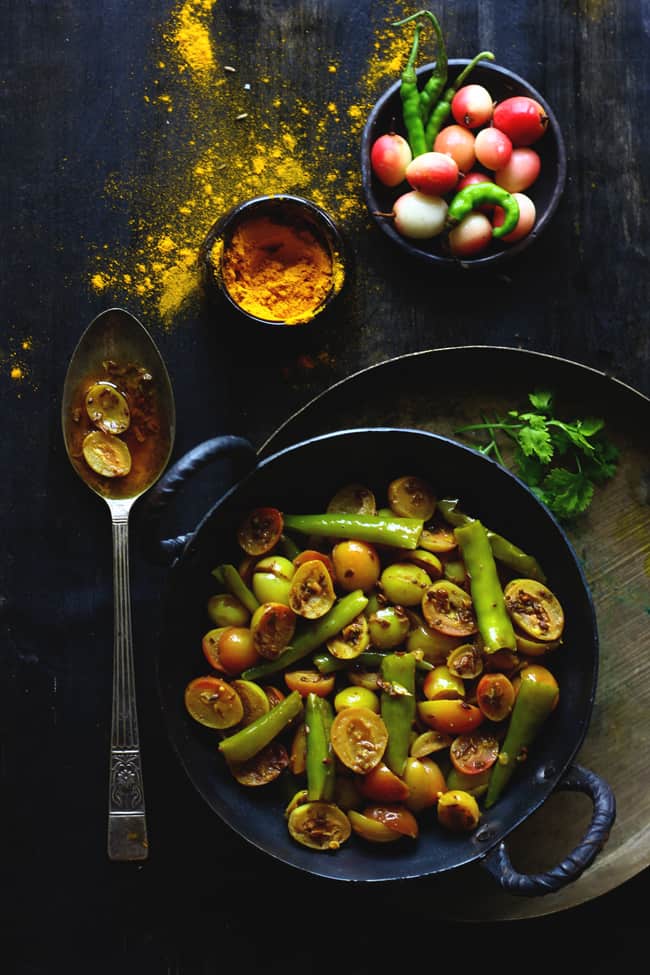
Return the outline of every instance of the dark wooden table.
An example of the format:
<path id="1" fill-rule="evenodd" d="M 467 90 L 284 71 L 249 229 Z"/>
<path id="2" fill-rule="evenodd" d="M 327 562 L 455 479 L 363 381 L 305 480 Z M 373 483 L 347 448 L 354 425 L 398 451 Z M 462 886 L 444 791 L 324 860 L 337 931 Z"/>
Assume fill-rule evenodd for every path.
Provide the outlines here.
<path id="1" fill-rule="evenodd" d="M 138 695 L 151 852 L 145 865 L 111 865 L 105 855 L 112 632 L 111 526 L 104 505 L 74 476 L 60 434 L 60 396 L 68 360 L 84 327 L 99 311 L 117 304 L 138 315 L 160 345 L 174 384 L 178 424 L 174 459 L 202 440 L 227 431 L 261 444 L 286 417 L 336 380 L 395 355 L 451 345 L 503 345 L 551 353 L 603 370 L 650 395 L 648 228 L 646 217 L 650 164 L 647 125 L 650 5 L 646 0 L 446 1 L 436 5 L 452 56 L 465 57 L 489 47 L 500 63 L 528 79 L 554 107 L 565 135 L 568 157 L 567 189 L 552 223 L 531 250 L 496 272 L 458 278 L 409 263 L 373 225 L 362 203 L 358 161 L 361 127 L 372 101 L 396 78 L 406 42 L 390 21 L 418 9 L 409 3 L 331 0 L 217 0 L 81 3 L 2 2 L 2 334 L 0 354 L 4 449 L 0 602 L 3 629 L 1 678 L 4 971 L 22 975 L 63 971 L 206 973 L 228 957 L 245 969 L 337 966 L 359 971 L 438 958 L 479 959 L 493 940 L 557 957 L 559 939 L 576 938 L 592 971 L 635 958 L 644 943 L 649 871 L 568 912 L 468 927 L 461 917 L 429 930 L 437 915 L 424 883 L 384 888 L 331 887 L 263 858 L 218 822 L 187 781 L 169 746 L 155 686 L 154 661 L 160 634 L 159 599 L 166 572 L 149 564 L 137 546 L 137 509 L 131 564 Z M 238 198 L 284 190 L 315 198 L 339 219 L 352 251 L 351 277 L 336 309 L 316 330 L 249 340 L 232 317 L 211 306 L 191 284 L 196 247 L 214 219 Z M 174 529 L 189 529 L 224 486 L 221 472 L 210 471 L 184 500 Z M 344 951 L 340 930 L 352 940 Z"/>

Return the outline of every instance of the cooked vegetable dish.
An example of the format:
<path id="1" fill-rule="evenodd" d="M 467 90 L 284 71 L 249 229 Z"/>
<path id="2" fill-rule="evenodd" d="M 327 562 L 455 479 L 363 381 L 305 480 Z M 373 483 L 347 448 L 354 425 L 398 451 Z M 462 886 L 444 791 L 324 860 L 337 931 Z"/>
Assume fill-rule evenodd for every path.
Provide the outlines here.
<path id="1" fill-rule="evenodd" d="M 559 686 L 548 664 L 563 641 L 564 613 L 537 560 L 460 509 L 458 500 L 437 499 L 432 486 L 418 475 L 404 475 L 388 483 L 382 508 L 366 484 L 343 485 L 321 514 L 291 514 L 269 506 L 247 512 L 234 533 L 242 559 L 213 569 L 215 591 L 205 606 L 210 623 L 201 644 L 209 668 L 185 687 L 184 704 L 192 719 L 216 732 L 219 756 L 242 787 L 259 787 L 285 777 L 293 797 L 286 808 L 286 826 L 296 842 L 314 850 L 333 851 L 355 834 L 365 842 L 386 843 L 417 838 L 421 827 L 464 832 L 476 829 L 483 811 L 496 804 L 559 701 Z"/>
<path id="2" fill-rule="evenodd" d="M 75 389 L 70 411 L 65 420 L 71 460 L 81 477 L 103 496 L 109 498 L 133 497 L 150 485 L 169 449 L 169 434 L 161 420 L 159 401 L 154 377 L 147 368 L 132 362 L 120 363 L 108 360 L 79 382 Z"/>

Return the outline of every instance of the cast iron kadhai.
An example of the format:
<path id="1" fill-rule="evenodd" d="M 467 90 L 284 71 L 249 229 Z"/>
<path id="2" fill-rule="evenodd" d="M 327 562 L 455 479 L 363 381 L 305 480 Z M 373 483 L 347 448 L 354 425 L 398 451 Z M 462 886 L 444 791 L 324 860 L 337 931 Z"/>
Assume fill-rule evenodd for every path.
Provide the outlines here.
<path id="1" fill-rule="evenodd" d="M 258 464 L 253 446 L 239 437 L 220 437 L 200 445 L 174 465 L 147 498 L 144 525 L 150 555 L 171 565 L 164 605 L 164 639 L 157 662 L 159 690 L 171 742 L 195 789 L 232 829 L 263 852 L 301 870 L 318 876 L 349 881 L 389 881 L 440 874 L 479 861 L 506 891 L 531 897 L 555 891 L 576 879 L 588 867 L 607 840 L 615 815 L 615 800 L 609 785 L 594 773 L 572 763 L 588 728 L 597 681 L 598 639 L 592 599 L 576 556 L 559 524 L 520 480 L 488 458 L 445 437 L 412 429 L 366 428 L 333 432 L 283 449 Z M 554 589 L 567 609 L 565 643 L 577 652 L 559 655 L 555 669 L 561 689 L 559 705 L 521 772 L 495 807 L 483 813 L 479 828 L 472 835 L 454 835 L 424 826 L 416 843 L 396 843 L 387 848 L 365 844 L 354 836 L 334 854 L 318 853 L 298 845 L 290 838 L 283 813 L 288 798 L 279 781 L 260 790 L 240 787 L 216 754 L 214 737 L 187 715 L 182 697 L 186 684 L 203 670 L 200 642 L 206 625 L 205 604 L 212 591 L 210 571 L 217 562 L 236 558 L 235 527 L 251 507 L 270 503 L 286 511 L 317 511 L 342 483 L 359 480 L 381 493 L 390 479 L 406 472 L 429 478 L 441 496 L 460 497 L 464 509 L 533 554 L 546 566 Z M 581 842 L 558 866 L 540 874 L 520 874 L 511 865 L 504 840 L 556 790 L 582 791 L 593 800 L 593 818 Z M 165 508 L 197 470 L 226 455 L 245 472 L 240 481 L 211 508 L 191 535 L 160 541 L 160 522 Z M 179 646 L 198 648 L 196 653 L 178 653 Z"/>
<path id="2" fill-rule="evenodd" d="M 486 417 L 505 416 L 511 408 L 526 409 L 530 390 L 551 390 L 558 417 L 602 417 L 607 437 L 620 453 L 616 476 L 596 490 L 587 513 L 564 527 L 580 559 L 594 603 L 599 633 L 598 685 L 588 732 L 575 760 L 605 777 L 616 796 L 616 824 L 602 853 L 580 879 L 550 897 L 521 898 L 494 887 L 488 874 L 476 864 L 429 884 L 439 889 L 438 914 L 450 920 L 494 921 L 525 919 L 552 914 L 584 903 L 609 892 L 647 868 L 650 861 L 650 795 L 645 787 L 650 749 L 650 660 L 640 648 L 647 646 L 650 597 L 650 465 L 647 431 L 650 420 L 650 397 L 613 375 L 581 362 L 525 348 L 485 345 L 438 347 L 399 355 L 365 367 L 332 383 L 292 413 L 257 447 L 260 459 L 305 439 L 347 427 L 383 426 L 417 428 L 477 446 L 487 443 L 484 434 L 458 436 L 459 429 Z M 536 873 L 562 860 L 586 829 L 591 809 L 579 793 L 563 793 L 547 802 L 511 835 L 507 846 L 521 871 Z M 500 444 L 509 468 L 515 459 L 506 437 Z M 621 674 L 625 674 L 632 692 L 621 695 Z"/>

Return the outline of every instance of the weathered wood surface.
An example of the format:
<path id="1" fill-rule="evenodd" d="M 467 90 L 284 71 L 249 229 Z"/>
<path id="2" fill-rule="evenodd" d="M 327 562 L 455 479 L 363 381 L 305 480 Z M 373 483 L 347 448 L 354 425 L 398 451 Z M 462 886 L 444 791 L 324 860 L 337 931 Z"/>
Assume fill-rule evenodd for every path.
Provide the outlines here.
<path id="1" fill-rule="evenodd" d="M 228 942 L 238 945 L 246 964 L 316 964 L 323 953 L 321 918 L 350 917 L 375 945 L 347 959 L 350 967 L 369 970 L 377 954 L 403 964 L 404 939 L 386 939 L 386 911 L 398 910 L 397 926 L 426 925 L 435 914 L 425 884 L 365 891 L 321 885 L 258 858 L 208 813 L 174 761 L 158 706 L 154 674 L 158 597 L 165 573 L 148 565 L 134 546 L 132 566 L 139 702 L 152 856 L 142 868 L 110 866 L 104 855 L 112 640 L 110 528 L 103 506 L 73 476 L 60 435 L 60 394 L 69 356 L 89 319 L 113 303 L 139 314 L 159 343 L 174 382 L 179 420 L 175 456 L 218 432 L 242 433 L 259 445 L 294 410 L 339 378 L 392 356 L 428 348 L 472 344 L 519 346 L 596 366 L 650 395 L 648 236 L 646 215 L 650 166 L 647 126 L 650 4 L 643 0 L 526 3 L 522 0 L 465 0 L 437 4 L 452 55 L 463 57 L 485 48 L 543 92 L 562 124 L 568 152 L 568 183 L 559 211 L 537 245 L 502 272 L 458 279 L 407 264 L 354 202 L 359 126 L 352 108 L 364 110 L 392 79 L 377 74 L 375 41 L 394 18 L 418 9 L 414 4 L 300 0 L 218 0 L 212 5 L 196 0 L 220 67 L 233 65 L 238 84 L 197 91 L 161 57 L 160 39 L 183 4 L 171 0 L 1 3 L 2 235 L 0 270 L 3 316 L 0 363 L 6 462 L 0 495 L 5 553 L 0 565 L 2 625 L 2 787 L 6 819 L 3 873 L 8 971 L 48 973 L 90 963 L 94 970 L 203 972 Z M 163 324 L 156 295 L 113 283 L 99 292 L 90 279 L 120 254 L 127 274 L 150 232 L 155 245 L 163 237 L 165 200 L 170 199 L 176 217 L 186 187 L 170 191 L 178 171 L 213 153 L 212 193 L 219 202 L 261 185 L 248 179 L 247 157 L 264 156 L 275 190 L 282 176 L 269 165 L 268 150 L 292 131 L 298 139 L 283 189 L 321 197 L 338 211 L 352 254 L 352 274 L 335 312 L 314 332 L 253 343 L 229 318 L 195 295 Z M 588 960 L 594 968 L 636 955 L 649 876 L 645 871 L 597 900 L 547 918 L 503 924 L 510 938 L 589 931 Z M 224 484 L 219 471 L 207 474 L 177 515 L 179 530 L 189 528 Z M 446 944 L 455 949 L 461 922 L 450 922 Z M 248 109 L 243 131 L 235 116 Z M 230 168 L 244 158 L 236 180 Z"/>

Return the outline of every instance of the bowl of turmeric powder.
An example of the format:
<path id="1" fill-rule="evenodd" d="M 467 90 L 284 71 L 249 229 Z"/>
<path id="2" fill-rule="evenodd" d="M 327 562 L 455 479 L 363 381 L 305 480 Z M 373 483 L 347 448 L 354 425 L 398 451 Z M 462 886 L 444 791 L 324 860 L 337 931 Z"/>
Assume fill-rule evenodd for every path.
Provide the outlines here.
<path id="1" fill-rule="evenodd" d="M 327 308 L 340 292 L 345 280 L 344 242 L 341 233 L 330 216 L 312 201 L 296 196 L 278 194 L 253 198 L 237 205 L 216 221 L 207 234 L 200 251 L 200 261 L 203 284 L 208 293 L 217 293 L 246 318 L 257 324 L 271 326 L 296 326 L 310 323 Z"/>

